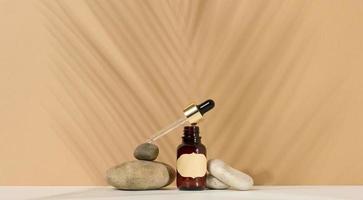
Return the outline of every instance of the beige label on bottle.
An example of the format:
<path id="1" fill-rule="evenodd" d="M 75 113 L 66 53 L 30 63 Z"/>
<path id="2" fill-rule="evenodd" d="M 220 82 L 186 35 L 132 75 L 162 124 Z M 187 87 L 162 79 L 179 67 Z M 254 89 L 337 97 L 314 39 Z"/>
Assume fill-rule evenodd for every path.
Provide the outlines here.
<path id="1" fill-rule="evenodd" d="M 207 171 L 207 160 L 205 154 L 200 154 L 193 153 L 189 154 L 184 154 L 180 156 L 177 160 L 177 170 L 180 175 L 184 177 L 193 177 L 191 178 L 201 177 L 205 176 L 205 175 Z"/>

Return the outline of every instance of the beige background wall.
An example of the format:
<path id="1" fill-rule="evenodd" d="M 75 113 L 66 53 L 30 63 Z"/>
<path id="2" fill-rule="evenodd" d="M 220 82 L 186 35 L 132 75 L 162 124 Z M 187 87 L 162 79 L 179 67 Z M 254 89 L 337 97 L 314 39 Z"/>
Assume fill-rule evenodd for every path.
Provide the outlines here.
<path id="1" fill-rule="evenodd" d="M 258 184 L 363 184 L 363 122 L 363 1 L 349 0 L 288 1 L 284 0 L 268 1 L 227 0 L 197 1 L 187 0 L 154 1 L 48 0 L 0 0 L 0 185 L 102 185 L 105 170 L 118 163 L 132 159 L 133 148 L 149 136 L 181 115 L 181 110 L 191 102 L 199 102 L 209 98 L 215 99 L 216 107 L 201 125 L 203 141 L 207 146 L 209 158 L 219 158 L 253 176 Z M 159 160 L 175 165 L 175 147 L 180 141 L 181 129 L 157 142 L 161 149 Z"/>

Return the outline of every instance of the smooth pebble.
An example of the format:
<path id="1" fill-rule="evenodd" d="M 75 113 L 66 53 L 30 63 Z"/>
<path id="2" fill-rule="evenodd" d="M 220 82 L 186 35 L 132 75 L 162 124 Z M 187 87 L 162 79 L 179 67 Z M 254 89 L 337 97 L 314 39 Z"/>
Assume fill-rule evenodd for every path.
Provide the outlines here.
<path id="1" fill-rule="evenodd" d="M 134 157 L 139 160 L 143 160 L 152 161 L 156 159 L 159 153 L 159 149 L 157 145 L 150 143 L 143 143 L 136 147 L 135 151 L 134 152 Z"/>
<path id="2" fill-rule="evenodd" d="M 208 174 L 206 180 L 206 184 L 209 189 L 226 189 L 230 187 L 212 175 L 210 174 Z"/>
<path id="3" fill-rule="evenodd" d="M 209 160 L 207 166 L 209 173 L 224 183 L 230 186 L 231 188 L 239 190 L 248 190 L 252 188 L 253 184 L 253 179 L 248 175 L 238 170 L 233 168 L 225 163 L 221 160 L 217 159 L 211 159 L 213 160 Z"/>

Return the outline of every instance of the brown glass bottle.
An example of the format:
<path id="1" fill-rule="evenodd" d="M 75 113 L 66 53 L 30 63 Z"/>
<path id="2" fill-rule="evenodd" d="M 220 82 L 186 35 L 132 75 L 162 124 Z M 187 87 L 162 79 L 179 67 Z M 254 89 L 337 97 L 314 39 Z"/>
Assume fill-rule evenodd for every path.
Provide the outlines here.
<path id="1" fill-rule="evenodd" d="M 204 190 L 206 186 L 206 148 L 201 142 L 201 138 L 199 135 L 199 126 L 194 125 L 184 127 L 184 135 L 182 138 L 183 143 L 179 145 L 177 149 L 177 187 L 181 190 Z"/>

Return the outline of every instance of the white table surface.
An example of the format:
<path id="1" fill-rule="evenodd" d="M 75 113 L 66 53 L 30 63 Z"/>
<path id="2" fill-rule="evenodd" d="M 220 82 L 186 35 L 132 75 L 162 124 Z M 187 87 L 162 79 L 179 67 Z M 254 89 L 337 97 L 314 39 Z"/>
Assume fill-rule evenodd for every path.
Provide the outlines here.
<path id="1" fill-rule="evenodd" d="M 108 200 L 123 199 L 140 200 L 144 199 L 173 200 L 185 199 L 196 200 L 200 199 L 215 200 L 231 200 L 235 199 L 252 200 L 273 200 L 277 199 L 286 200 L 344 200 L 348 200 L 352 199 L 357 200 L 363 200 L 363 186 L 255 186 L 252 190 L 248 191 L 220 190 L 190 191 L 180 191 L 174 188 L 167 188 L 162 190 L 142 191 L 127 191 L 115 190 L 110 187 L 69 186 L 29 186 L 19 187 L 3 186 L 0 189 L 0 199 L 3 200 L 27 199 L 32 200 L 51 200 L 55 199 L 80 200 Z"/>

